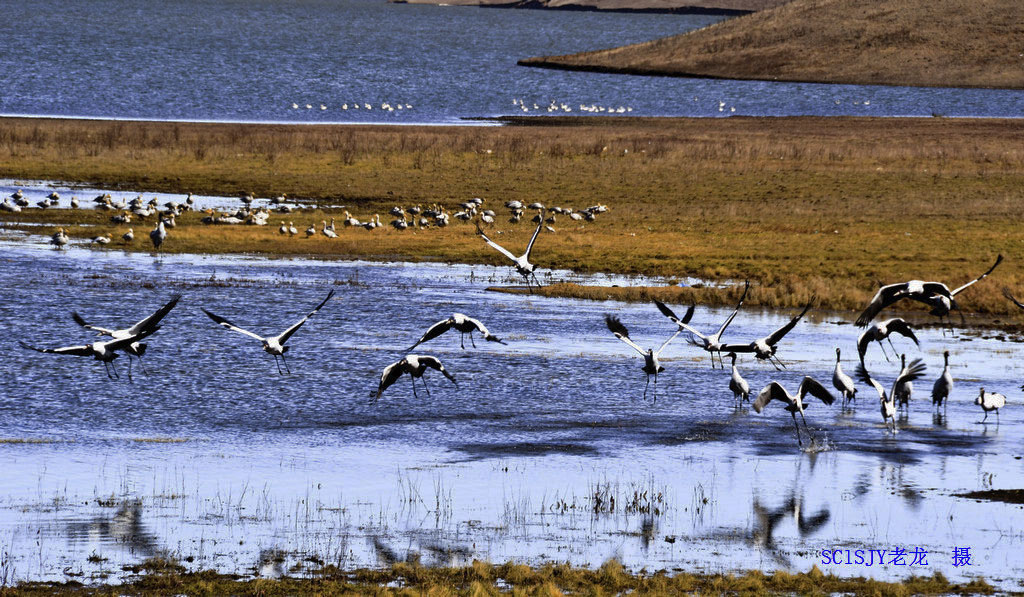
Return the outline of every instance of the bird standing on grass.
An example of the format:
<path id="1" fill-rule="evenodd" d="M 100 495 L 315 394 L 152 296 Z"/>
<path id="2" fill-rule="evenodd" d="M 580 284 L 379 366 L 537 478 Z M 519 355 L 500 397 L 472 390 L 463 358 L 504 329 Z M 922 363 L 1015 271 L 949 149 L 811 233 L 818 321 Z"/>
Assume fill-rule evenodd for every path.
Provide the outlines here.
<path id="1" fill-rule="evenodd" d="M 659 347 L 657 351 L 651 349 L 645 350 L 631 340 L 627 329 L 616 316 L 606 315 L 605 318 L 607 327 L 617 338 L 633 348 L 644 357 L 645 363 L 642 370 L 648 375 L 643 397 L 646 398 L 651 376 L 654 376 L 654 398 L 656 402 L 657 377 L 659 372 L 664 371 L 664 367 L 660 365 L 659 355 L 672 340 L 682 332 L 681 327 Z"/>
<path id="2" fill-rule="evenodd" d="M 227 320 L 208 311 L 204 307 L 203 312 L 215 322 L 225 328 L 245 335 L 260 341 L 264 351 L 274 356 L 279 373 L 284 374 L 279 364 L 284 361 L 286 370 L 290 374 L 290 369 L 283 356 L 290 348 L 284 345 L 286 341 L 309 319 L 315 315 L 333 296 L 335 292 L 333 288 L 324 300 L 300 321 L 293 325 L 277 336 L 269 337 L 263 337 L 238 327 Z"/>

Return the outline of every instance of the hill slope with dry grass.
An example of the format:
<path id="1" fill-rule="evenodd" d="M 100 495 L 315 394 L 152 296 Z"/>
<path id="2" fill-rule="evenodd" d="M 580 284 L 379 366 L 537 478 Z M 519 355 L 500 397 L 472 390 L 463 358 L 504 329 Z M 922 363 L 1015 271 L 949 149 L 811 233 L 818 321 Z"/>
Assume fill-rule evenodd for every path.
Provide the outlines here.
<path id="1" fill-rule="evenodd" d="M 836 83 L 966 87 L 1024 88 L 1024 3 L 1017 0 L 795 0 L 779 7 L 731 19 L 685 34 L 634 45 L 569 55 L 532 58 L 520 61 L 521 65 L 552 68 L 636 74 Z"/>

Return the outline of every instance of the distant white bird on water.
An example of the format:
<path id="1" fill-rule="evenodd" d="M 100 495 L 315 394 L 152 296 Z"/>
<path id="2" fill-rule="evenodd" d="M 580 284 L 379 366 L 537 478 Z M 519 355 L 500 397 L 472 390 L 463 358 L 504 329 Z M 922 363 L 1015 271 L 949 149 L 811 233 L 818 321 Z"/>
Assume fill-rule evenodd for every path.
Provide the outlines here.
<path id="1" fill-rule="evenodd" d="M 773 381 L 762 389 L 753 405 L 755 412 L 761 413 L 767 404 L 774 400 L 783 402 L 787 411 L 791 414 L 797 434 L 798 444 L 802 446 L 799 426 L 794 416 L 799 412 L 804 423 L 805 430 L 807 430 L 806 420 L 803 414 L 804 409 L 808 406 L 803 399 L 809 394 L 819 399 L 826 405 L 830 405 L 834 402 L 834 398 L 831 394 L 820 382 L 809 376 L 805 376 L 798 387 L 796 395 L 791 395 L 779 382 Z"/>
<path id="2" fill-rule="evenodd" d="M 238 327 L 222 317 L 218 316 L 203 308 L 203 312 L 215 322 L 225 328 L 245 335 L 260 341 L 263 347 L 264 351 L 274 356 L 278 368 L 279 374 L 283 374 L 279 360 L 285 362 L 286 370 L 291 373 L 284 356 L 289 347 L 284 345 L 287 341 L 305 322 L 316 314 L 333 296 L 335 292 L 333 288 L 324 300 L 302 319 L 277 336 L 269 337 L 264 337 Z"/>
<path id="3" fill-rule="evenodd" d="M 905 298 L 915 300 L 926 304 L 932 307 L 930 314 L 940 318 L 947 317 L 952 309 L 961 310 L 954 297 L 972 285 L 990 275 L 1004 258 L 1000 253 L 993 265 L 982 275 L 951 291 L 946 284 L 939 282 L 928 282 L 917 280 L 901 283 L 891 284 L 880 288 L 868 306 L 855 322 L 857 326 L 864 327 L 885 308 Z"/>
<path id="4" fill-rule="evenodd" d="M 836 351 L 836 364 L 833 373 L 832 381 L 835 388 L 839 391 L 843 401 L 843 407 L 845 408 L 847 403 L 855 399 L 857 390 L 851 377 L 842 370 L 841 361 L 841 350 L 837 346 Z"/>
<path id="5" fill-rule="evenodd" d="M 997 424 L 999 417 L 999 409 L 1005 406 L 1006 400 L 1005 395 L 997 393 L 989 393 L 985 392 L 984 388 L 981 388 L 979 395 L 975 400 L 975 404 L 981 406 L 985 414 L 982 422 L 986 422 L 989 411 L 995 410 L 997 417 Z"/>
<path id="6" fill-rule="evenodd" d="M 423 384 L 429 396 L 429 389 L 423 376 L 428 367 L 439 371 L 454 384 L 458 386 L 456 379 L 444 367 L 440 360 L 434 356 L 409 354 L 402 359 L 388 366 L 383 370 L 375 396 L 374 401 L 378 400 L 384 391 L 398 380 L 402 374 L 409 373 L 412 382 L 414 397 L 418 398 L 415 381 L 418 378 L 423 379 Z"/>
<path id="7" fill-rule="evenodd" d="M 450 317 L 431 326 L 423 336 L 413 345 L 408 350 L 410 351 L 419 345 L 443 334 L 453 328 L 460 333 L 461 341 L 461 347 L 465 350 L 464 341 L 465 335 L 469 334 L 472 346 L 476 348 L 473 336 L 474 331 L 478 332 L 488 341 L 506 344 L 502 340 L 491 334 L 481 321 L 460 313 L 455 313 Z"/>
<path id="8" fill-rule="evenodd" d="M 606 313 L 605 319 L 608 329 L 620 340 L 633 348 L 643 356 L 645 362 L 642 370 L 648 375 L 643 397 L 646 399 L 651 377 L 653 374 L 655 387 L 654 392 L 654 399 L 656 402 L 657 376 L 664 368 L 660 363 L 659 358 L 660 354 L 677 335 L 681 334 L 681 327 L 656 350 L 651 349 L 645 350 L 635 343 L 629 336 L 628 330 L 617 317 Z"/>
<path id="9" fill-rule="evenodd" d="M 530 280 L 531 276 L 538 287 L 541 286 L 534 273 L 536 266 L 529 261 L 530 256 L 535 243 L 540 233 L 543 224 L 541 221 L 538 225 L 523 255 L 516 256 L 487 237 L 477 223 L 477 232 L 486 243 L 511 260 L 518 273 L 523 276 L 527 283 L 528 289 L 532 290 L 530 286 Z"/>

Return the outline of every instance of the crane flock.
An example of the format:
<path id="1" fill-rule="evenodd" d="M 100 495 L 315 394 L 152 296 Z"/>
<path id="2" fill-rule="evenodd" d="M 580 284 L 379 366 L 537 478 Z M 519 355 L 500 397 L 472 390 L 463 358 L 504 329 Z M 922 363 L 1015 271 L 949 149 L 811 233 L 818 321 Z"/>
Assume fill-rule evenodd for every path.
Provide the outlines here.
<path id="1" fill-rule="evenodd" d="M 882 286 L 854 323 L 865 329 L 855 341 L 859 359 L 854 377 L 877 391 L 883 423 L 894 435 L 898 430 L 896 412 L 908 409 L 913 393 L 913 382 L 922 378 L 927 370 L 920 358 L 907 363 L 906 353 L 900 354 L 900 367 L 888 391 L 866 368 L 865 357 L 870 344 L 877 342 L 887 362 L 890 358 L 882 341 L 887 341 L 894 354 L 899 354 L 890 337 L 893 333 L 906 337 L 919 348 L 920 342 L 909 323 L 900 317 L 871 322 L 885 309 L 906 298 L 930 306 L 929 313 L 951 328 L 948 315 L 954 310 L 961 312 L 956 296 L 993 273 L 1004 259 L 1000 254 L 990 268 L 981 275 L 952 290 L 945 283 L 914 280 Z M 729 387 L 739 408 L 752 392 L 737 366 L 738 354 L 752 354 L 756 360 L 771 362 L 776 372 L 788 368 L 777 354 L 781 342 L 798 324 L 814 303 L 813 299 L 786 324 L 767 335 L 744 342 L 724 343 L 722 338 L 741 310 L 751 285 L 746 281 L 735 307 L 715 332 L 706 335 L 690 323 L 696 307 L 691 305 L 681 318 L 663 302 L 655 300 L 655 306 L 677 328 L 657 349 L 640 347 L 630 336 L 628 329 L 617 316 L 605 314 L 605 325 L 614 337 L 633 348 L 645 360 L 641 370 L 648 376 L 642 398 L 646 399 L 653 375 L 656 402 L 658 374 L 666 370 L 659 357 L 676 337 L 685 332 L 688 343 L 708 352 L 714 370 L 716 353 L 721 367 L 723 351 L 731 360 Z M 129 355 L 128 378 L 132 380 L 131 360 L 138 357 L 140 366 L 148 345 L 143 341 L 160 329 L 160 322 L 178 303 L 182 296 L 175 294 L 167 304 L 129 328 L 116 330 L 90 324 L 76 312 L 71 317 L 82 327 L 111 339 L 60 348 L 41 348 L 21 341 L 21 347 L 42 353 L 91 357 L 103 363 L 109 379 L 120 378 L 113 364 L 119 352 Z M 504 256 L 530 289 L 541 287 L 531 256 L 541 232 L 552 224 L 556 214 L 568 215 L 571 220 L 591 220 L 608 209 L 601 204 L 577 212 L 555 206 L 545 218 L 546 206 L 537 202 L 526 206 L 518 201 L 505 202 L 513 223 L 520 221 L 525 209 L 536 210 L 535 229 L 522 255 L 516 255 L 489 237 L 481 225 L 493 225 L 496 213 L 480 209 L 483 199 L 475 198 L 461 205 L 463 210 L 453 215 L 460 221 L 476 221 L 476 232 L 486 244 Z M 375 401 L 404 374 L 410 374 L 415 397 L 418 378 L 429 395 L 424 376 L 427 369 L 437 370 L 458 387 L 455 378 L 435 356 L 410 353 L 417 347 L 453 329 L 459 332 L 463 350 L 467 333 L 475 349 L 474 332 L 489 342 L 507 344 L 489 331 L 481 320 L 457 312 L 429 327 L 398 359 L 383 369 L 375 392 L 370 392 Z M 155 250 L 163 246 L 176 215 L 193 208 L 192 196 L 184 204 L 168 203 L 161 212 L 154 199 L 147 204 L 139 197 L 128 203 L 115 203 L 108 194 L 93 199 L 99 209 L 121 210 L 111 221 L 127 224 L 136 218 L 158 215 L 150 237 Z M 759 413 L 772 401 L 782 402 L 796 425 L 798 444 L 803 444 L 796 416 L 797 412 L 809 434 L 804 413 L 808 394 L 831 406 L 835 399 L 827 388 L 810 376 L 805 376 L 793 395 L 777 381 L 771 381 L 758 392 L 752 408 Z M 274 356 L 279 374 L 292 373 L 285 357 L 287 340 L 334 297 L 334 289 L 306 316 L 276 336 L 262 336 L 242 328 L 203 308 L 203 312 L 219 326 L 259 341 L 264 351 Z M 410 226 L 446 226 L 449 218 L 443 207 L 394 208 L 392 226 L 400 230 Z M 854 379 L 842 370 L 841 347 L 836 347 L 832 384 L 841 397 L 843 409 L 851 408 L 857 393 Z M 946 409 L 954 384 L 949 363 L 950 351 L 945 349 L 943 372 L 934 382 L 931 394 L 934 409 Z M 243 199 L 245 213 L 210 215 L 210 223 L 266 223 L 269 212 L 264 208 L 252 211 L 252 195 Z M 982 391 L 974 402 L 987 414 L 1005 406 L 1005 395 Z M 362 227 L 368 230 L 381 226 L 378 213 L 362 223 L 345 211 L 344 227 Z M 331 238 L 338 237 L 333 217 L 329 225 L 324 218 L 319 231 L 312 223 L 306 230 L 306 238 L 319 234 Z M 20 209 L 25 201 L 19 191 L 4 200 L 5 210 Z M 62 249 L 70 240 L 62 227 L 49 238 L 52 245 Z M 278 233 L 295 237 L 299 230 L 290 222 L 282 222 Z M 38 206 L 43 209 L 59 201 L 55 192 Z M 110 243 L 113 235 L 101 235 L 92 240 L 98 244 Z M 1020 308 L 1024 307 L 1007 288 L 1003 294 Z M 128 244 L 134 239 L 132 228 L 121 237 Z M 287 198 L 283 195 L 271 203 L 282 206 Z"/>

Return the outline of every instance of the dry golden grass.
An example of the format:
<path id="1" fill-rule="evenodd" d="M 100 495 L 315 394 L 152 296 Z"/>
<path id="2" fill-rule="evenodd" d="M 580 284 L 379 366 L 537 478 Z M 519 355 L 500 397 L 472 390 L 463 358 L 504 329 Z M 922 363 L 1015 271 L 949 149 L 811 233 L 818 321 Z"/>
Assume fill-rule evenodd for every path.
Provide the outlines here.
<path id="1" fill-rule="evenodd" d="M 713 281 L 751 279 L 758 286 L 757 300 L 770 307 L 797 307 L 814 294 L 825 309 L 855 310 L 867 303 L 879 284 L 916 278 L 959 284 L 985 271 L 999 251 L 1008 258 L 992 277 L 967 291 L 961 302 L 966 311 L 1020 319 L 998 290 L 1024 287 L 1019 207 L 1024 187 L 1024 122 L 1018 120 L 805 118 L 731 119 L 518 119 L 508 127 L 371 127 L 203 125 L 0 119 L 0 177 L 76 180 L 113 188 L 225 194 L 253 191 L 265 197 L 280 194 L 345 205 L 361 220 L 399 205 L 441 203 L 450 206 L 477 195 L 503 215 L 502 202 L 513 199 L 580 208 L 602 202 L 612 209 L 584 227 L 562 218 L 540 239 L 534 256 L 540 267 L 701 278 Z M 166 251 L 414 259 L 501 264 L 503 258 L 475 237 L 473 225 L 455 223 L 447 229 L 420 231 L 342 229 L 338 239 L 278 236 L 280 221 L 294 221 L 298 229 L 338 213 L 273 216 L 268 227 L 201 226 L 195 213 L 180 220 L 164 247 Z M 3 220 L 72 224 L 71 235 L 86 237 L 110 231 L 116 240 L 127 226 L 109 226 L 109 212 L 30 210 Z M 493 235 L 512 249 L 526 246 L 532 224 L 509 225 L 502 218 Z M 135 224 L 135 250 L 149 250 L 147 234 L 153 224 Z M 76 223 L 98 224 L 97 228 L 75 228 Z"/>
<path id="2" fill-rule="evenodd" d="M 1024 31 L 1024 3 L 1011 0 L 795 0 L 779 7 L 727 20 L 694 32 L 634 45 L 569 55 L 534 58 L 519 61 L 522 65 L 639 74 L 838 83 L 929 86 L 1024 88 L 1024 62 L 1021 41 Z"/>
<path id="3" fill-rule="evenodd" d="M 966 584 L 951 583 L 939 573 L 926 577 L 911 577 L 901 582 L 885 582 L 857 577 L 844 578 L 823 574 L 816 566 L 806 573 L 777 572 L 770 574 L 754 571 L 743 574 L 633 573 L 611 560 L 595 570 L 560 564 L 551 564 L 535 567 L 512 563 L 494 565 L 478 561 L 461 568 L 432 568 L 402 563 L 380 570 L 364 569 L 345 571 L 328 566 L 304 578 L 262 579 L 247 580 L 211 572 L 188 573 L 173 561 L 151 559 L 134 568 L 145 575 L 120 585 L 89 587 L 76 582 L 60 583 L 24 583 L 12 588 L 0 587 L 0 597 L 43 595 L 325 595 L 516 595 L 533 596 L 634 594 L 651 596 L 708 594 L 769 595 L 827 595 L 834 594 L 902 597 L 912 595 L 991 594 L 995 589 L 981 578 Z"/>

